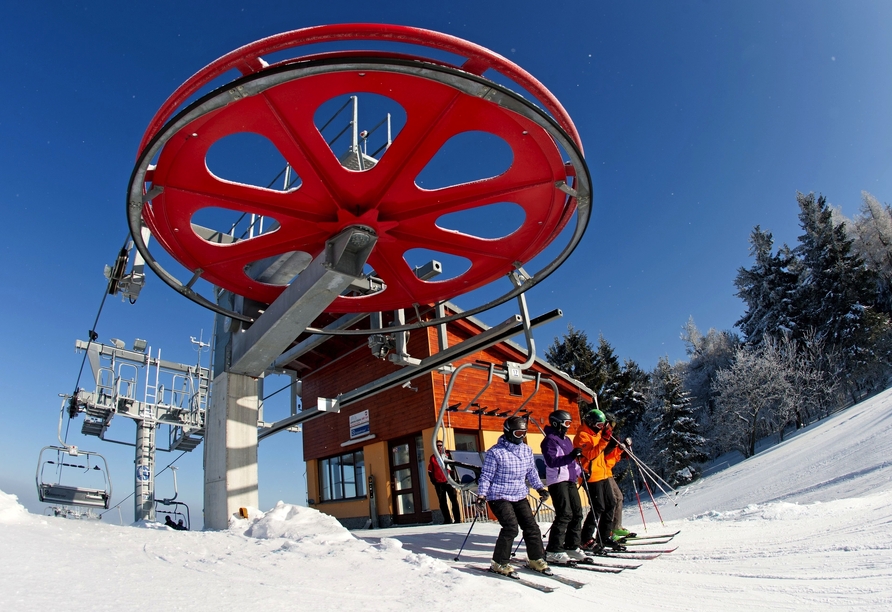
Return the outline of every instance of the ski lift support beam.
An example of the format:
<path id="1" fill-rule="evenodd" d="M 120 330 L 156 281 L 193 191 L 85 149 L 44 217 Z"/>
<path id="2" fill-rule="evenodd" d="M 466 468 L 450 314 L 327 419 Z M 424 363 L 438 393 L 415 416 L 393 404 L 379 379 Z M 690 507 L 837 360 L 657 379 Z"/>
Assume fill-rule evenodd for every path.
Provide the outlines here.
<path id="1" fill-rule="evenodd" d="M 522 332 L 525 326 L 522 315 L 515 315 L 501 324 L 485 331 L 463 342 L 424 359 L 415 367 L 407 367 L 349 392 L 343 394 L 338 397 L 338 406 L 343 407 L 405 383 L 421 375 L 435 370 L 463 357 L 491 346 Z M 282 430 L 315 417 L 320 416 L 325 413 L 313 410 L 312 413 L 304 416 L 300 413 L 274 423 L 258 432 L 258 441 Z M 559 308 L 529 320 L 529 327 L 533 328 L 547 323 L 563 316 Z"/>

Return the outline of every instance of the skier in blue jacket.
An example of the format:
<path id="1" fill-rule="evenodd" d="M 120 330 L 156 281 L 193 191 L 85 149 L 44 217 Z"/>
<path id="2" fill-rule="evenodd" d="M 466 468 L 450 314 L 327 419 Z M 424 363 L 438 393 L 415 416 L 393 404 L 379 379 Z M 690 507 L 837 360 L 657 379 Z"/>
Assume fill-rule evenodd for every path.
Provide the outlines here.
<path id="1" fill-rule="evenodd" d="M 535 488 L 543 502 L 549 495 L 537 473 L 532 451 L 524 442 L 527 431 L 527 421 L 521 417 L 514 416 L 507 418 L 503 426 L 503 434 L 495 445 L 486 452 L 483 468 L 479 479 L 477 505 L 482 508 L 486 502 L 502 527 L 496 542 L 491 564 L 492 571 L 511 577 L 517 578 L 516 572 L 509 563 L 514 539 L 518 534 L 518 527 L 522 530 L 527 549 L 528 565 L 531 569 L 547 574 L 552 574 L 545 560 L 545 552 L 540 530 L 527 499 L 529 488 Z"/>
<path id="2" fill-rule="evenodd" d="M 566 435 L 572 423 L 572 416 L 564 410 L 558 410 L 549 415 L 549 425 L 544 428 L 545 437 L 540 445 L 546 468 L 546 480 L 555 511 L 555 519 L 552 525 L 546 551 L 546 562 L 565 565 L 573 561 L 583 561 L 587 556 L 580 550 L 583 513 L 577 484 L 583 472 L 576 459 L 582 455 L 581 448 L 574 448 L 573 441 Z"/>

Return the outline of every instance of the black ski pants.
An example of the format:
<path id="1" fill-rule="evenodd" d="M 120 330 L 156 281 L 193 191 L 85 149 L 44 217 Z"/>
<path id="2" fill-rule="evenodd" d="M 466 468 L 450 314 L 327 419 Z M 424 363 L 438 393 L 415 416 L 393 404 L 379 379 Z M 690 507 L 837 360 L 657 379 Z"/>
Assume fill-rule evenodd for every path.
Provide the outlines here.
<path id="1" fill-rule="evenodd" d="M 581 502 L 576 482 L 565 481 L 549 485 L 548 488 L 555 511 L 555 519 L 551 527 L 548 543 L 546 550 L 550 552 L 560 552 L 566 550 L 574 550 L 580 546 L 583 515 Z"/>
<path id="2" fill-rule="evenodd" d="M 443 517 L 443 524 L 449 524 L 453 522 L 457 523 L 461 523 L 461 518 L 458 500 L 457 501 L 456 489 L 447 483 L 435 483 L 434 484 L 440 507 Z M 451 517 L 450 514 L 450 507 L 447 503 L 447 496 L 451 506 Z"/>
<path id="3" fill-rule="evenodd" d="M 507 564 L 511 558 L 513 542 L 519 531 L 518 527 L 522 530 L 527 552 L 527 557 L 532 560 L 543 559 L 545 555 L 543 543 L 540 530 L 527 499 L 517 501 L 499 500 L 489 500 L 489 507 L 501 525 L 501 530 L 497 539 L 492 559 L 499 564 Z"/>
<path id="4" fill-rule="evenodd" d="M 608 478 L 600 481 L 587 483 L 591 506 L 591 510 L 587 516 L 582 528 L 581 541 L 585 543 L 592 539 L 597 528 L 598 542 L 603 544 L 610 538 L 613 528 L 613 519 L 616 503 Z"/>

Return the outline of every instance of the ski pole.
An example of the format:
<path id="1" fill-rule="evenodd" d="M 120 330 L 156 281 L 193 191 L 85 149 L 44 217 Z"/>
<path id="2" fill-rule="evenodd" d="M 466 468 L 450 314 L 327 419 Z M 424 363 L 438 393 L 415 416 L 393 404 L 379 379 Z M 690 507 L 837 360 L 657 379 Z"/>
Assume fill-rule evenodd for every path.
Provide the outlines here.
<path id="1" fill-rule="evenodd" d="M 592 495 L 589 488 L 588 476 L 583 469 L 582 475 L 583 483 L 583 489 L 589 502 L 590 512 L 592 514 L 594 521 L 594 537 L 598 539 L 600 544 L 603 546 L 603 542 L 600 542 L 599 525 L 601 517 L 596 514 L 595 512 Z M 585 544 L 585 541 L 580 544 Z"/>
<path id="2" fill-rule="evenodd" d="M 544 502 L 543 498 L 539 498 L 537 505 L 533 514 L 534 519 L 535 519 L 540 509 Z M 512 554 L 512 557 L 515 556 L 520 546 L 524 539 L 523 535 L 521 535 L 521 539 L 518 542 Z M 543 538 L 544 540 L 544 535 Z"/>
<path id="3" fill-rule="evenodd" d="M 640 500 L 640 497 L 637 485 L 637 480 L 631 469 L 631 462 L 628 467 L 628 473 L 631 478 L 636 496 L 637 501 L 645 532 L 647 530 L 646 523 L 643 511 L 643 507 Z"/>
<path id="4" fill-rule="evenodd" d="M 459 561 L 459 557 L 465 546 L 477 520 L 479 516 L 479 508 L 475 513 L 475 515 L 468 532 L 457 554 L 454 559 L 455 562 Z"/>
<path id="5" fill-rule="evenodd" d="M 639 467 L 644 471 L 648 473 L 655 482 L 660 481 L 672 490 L 677 492 L 672 485 L 671 485 L 661 477 L 651 468 L 632 452 L 630 448 L 614 437 L 611 438 L 639 465 Z"/>
<path id="6" fill-rule="evenodd" d="M 653 471 L 649 469 L 646 465 L 642 467 L 643 466 L 636 461 L 636 463 L 641 471 L 642 476 L 646 482 L 647 477 L 650 476 L 651 480 L 653 480 L 657 488 L 659 488 L 662 493 L 668 497 L 670 497 L 669 493 L 664 489 L 658 480 L 654 476 Z M 674 491 L 676 499 L 678 495 L 678 490 L 673 489 L 670 484 L 670 488 Z M 678 505 L 677 501 L 672 501 L 676 507 Z"/>
<path id="7" fill-rule="evenodd" d="M 645 487 L 648 492 L 661 523 L 661 525 L 665 526 L 658 507 L 651 490 L 647 482 L 647 478 L 645 477 L 643 472 L 641 472 L 642 477 Z"/>
<path id="8" fill-rule="evenodd" d="M 639 467 L 643 471 L 649 475 L 659 487 L 659 480 L 671 490 L 675 492 L 676 496 L 678 495 L 678 491 L 661 477 L 651 468 L 648 466 L 633 453 L 630 448 L 627 447 L 615 438 L 613 438 L 633 460 Z M 660 486 L 659 488 L 668 496 L 668 493 Z"/>

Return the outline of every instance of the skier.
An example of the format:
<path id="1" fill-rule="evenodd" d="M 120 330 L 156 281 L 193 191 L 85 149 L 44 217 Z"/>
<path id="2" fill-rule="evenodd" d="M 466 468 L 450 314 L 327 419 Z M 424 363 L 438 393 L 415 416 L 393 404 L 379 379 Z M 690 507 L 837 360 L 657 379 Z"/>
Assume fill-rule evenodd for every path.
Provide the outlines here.
<path id="1" fill-rule="evenodd" d="M 610 475 L 608 480 L 616 502 L 616 506 L 613 517 L 613 528 L 612 535 L 615 540 L 620 540 L 627 537 L 635 537 L 637 534 L 622 527 L 623 500 L 623 494 L 613 475 L 613 468 L 626 454 L 626 448 L 630 448 L 632 443 L 631 438 L 626 438 L 625 442 L 625 446 L 616 443 L 616 438 L 612 436 L 611 441 L 605 449 L 606 462 Z M 615 416 L 609 413 L 604 413 L 610 427 L 615 434 L 617 421 Z"/>
<path id="2" fill-rule="evenodd" d="M 522 530 L 527 550 L 528 566 L 532 569 L 548 575 L 552 573 L 545 560 L 545 553 L 540 530 L 527 499 L 530 486 L 536 490 L 541 500 L 546 500 L 549 496 L 537 473 L 532 451 L 524 442 L 527 431 L 527 421 L 520 416 L 508 417 L 503 426 L 503 434 L 486 453 L 478 487 L 477 505 L 480 509 L 488 502 L 489 508 L 500 523 L 501 528 L 492 557 L 491 571 L 511 577 L 518 578 L 510 563 L 513 542 L 518 533 L 518 526 Z"/>
<path id="3" fill-rule="evenodd" d="M 582 450 L 583 465 L 587 467 L 587 488 L 591 509 L 584 522 L 581 537 L 583 544 L 583 550 L 598 553 L 608 549 L 625 550 L 624 546 L 612 539 L 613 519 L 616 502 L 609 483 L 610 472 L 607 466 L 605 452 L 613 431 L 606 422 L 606 418 L 603 412 L 597 409 L 591 409 L 584 415 L 582 424 L 574 439 L 573 444 Z M 597 539 L 593 537 L 597 528 Z"/>
<path id="4" fill-rule="evenodd" d="M 564 565 L 573 561 L 582 561 L 587 557 L 579 548 L 581 543 L 582 509 L 577 483 L 582 473 L 576 459 L 582 455 L 582 450 L 574 447 L 572 442 L 566 435 L 572 421 L 571 415 L 562 409 L 551 413 L 549 417 L 549 425 L 544 428 L 545 437 L 540 445 L 546 467 L 546 480 L 555 511 L 555 519 L 551 527 L 546 553 L 546 562 Z"/>
<path id="5" fill-rule="evenodd" d="M 443 517 L 443 524 L 450 524 L 454 521 L 450 516 L 450 507 L 447 502 L 447 496 L 451 507 L 451 513 L 455 523 L 461 523 L 461 517 L 455 488 L 449 484 L 447 477 L 441 468 L 433 453 L 429 459 L 428 472 L 430 482 L 434 485 Z M 437 440 L 436 445 L 438 454 L 443 458 L 453 479 L 457 481 L 457 477 L 451 465 L 451 455 L 448 451 L 444 451 L 444 442 Z"/>

